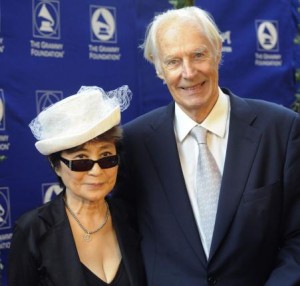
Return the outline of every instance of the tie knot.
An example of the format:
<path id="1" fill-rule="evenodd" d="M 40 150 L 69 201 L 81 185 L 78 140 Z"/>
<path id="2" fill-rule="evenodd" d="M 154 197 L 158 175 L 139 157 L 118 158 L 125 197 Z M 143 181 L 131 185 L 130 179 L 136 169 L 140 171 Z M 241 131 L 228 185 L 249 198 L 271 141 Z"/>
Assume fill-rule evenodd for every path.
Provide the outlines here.
<path id="1" fill-rule="evenodd" d="M 206 144 L 206 139 L 207 129 L 206 129 L 199 125 L 195 126 L 190 132 L 190 134 L 194 137 L 198 144 Z"/>

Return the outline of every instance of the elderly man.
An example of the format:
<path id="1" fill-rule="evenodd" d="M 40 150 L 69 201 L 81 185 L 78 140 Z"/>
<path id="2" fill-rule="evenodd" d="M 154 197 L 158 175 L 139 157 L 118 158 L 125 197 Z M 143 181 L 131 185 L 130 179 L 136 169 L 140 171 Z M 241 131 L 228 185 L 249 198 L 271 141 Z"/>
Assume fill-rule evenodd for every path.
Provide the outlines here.
<path id="1" fill-rule="evenodd" d="M 189 7 L 176 10 L 171 10 L 156 16 L 149 26 L 143 47 L 145 58 L 153 64 L 159 77 L 165 82 L 174 101 L 167 106 L 157 109 L 134 120 L 124 127 L 125 163 L 126 179 L 123 184 L 128 188 L 121 195 L 130 201 L 136 212 L 137 223 L 142 237 L 142 249 L 149 286 L 198 286 L 211 285 L 234 286 L 285 286 L 300 285 L 300 119 L 298 114 L 279 105 L 258 100 L 238 98 L 228 90 L 220 88 L 218 82 L 218 70 L 221 59 L 222 42 L 218 29 L 208 13 L 196 7 Z M 201 133 L 205 139 L 199 139 Z"/>

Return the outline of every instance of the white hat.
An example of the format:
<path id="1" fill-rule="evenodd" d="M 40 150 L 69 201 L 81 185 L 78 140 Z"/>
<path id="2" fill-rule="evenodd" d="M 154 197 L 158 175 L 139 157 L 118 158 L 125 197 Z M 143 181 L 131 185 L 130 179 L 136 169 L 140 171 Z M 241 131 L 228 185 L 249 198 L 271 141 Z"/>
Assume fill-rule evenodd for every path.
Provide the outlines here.
<path id="1" fill-rule="evenodd" d="M 115 90 L 105 93 L 101 88 L 95 86 L 91 87 L 83 86 L 76 95 L 72 95 L 56 103 L 42 111 L 36 118 L 32 120 L 29 126 L 33 134 L 38 141 L 35 144 L 38 151 L 44 155 L 48 155 L 60 151 L 75 147 L 84 143 L 107 131 L 120 123 L 120 112 L 126 109 L 129 105 L 132 96 L 131 92 L 127 86 L 123 86 Z"/>

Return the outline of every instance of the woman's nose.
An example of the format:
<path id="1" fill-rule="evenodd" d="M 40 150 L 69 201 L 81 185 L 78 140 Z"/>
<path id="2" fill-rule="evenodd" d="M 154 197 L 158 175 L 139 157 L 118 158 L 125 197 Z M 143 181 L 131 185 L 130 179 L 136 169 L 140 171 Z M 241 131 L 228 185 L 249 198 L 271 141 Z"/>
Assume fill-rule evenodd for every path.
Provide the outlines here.
<path id="1" fill-rule="evenodd" d="M 103 172 L 103 170 L 97 162 L 95 162 L 92 168 L 92 169 L 89 170 L 89 173 L 92 174 L 97 174 Z"/>

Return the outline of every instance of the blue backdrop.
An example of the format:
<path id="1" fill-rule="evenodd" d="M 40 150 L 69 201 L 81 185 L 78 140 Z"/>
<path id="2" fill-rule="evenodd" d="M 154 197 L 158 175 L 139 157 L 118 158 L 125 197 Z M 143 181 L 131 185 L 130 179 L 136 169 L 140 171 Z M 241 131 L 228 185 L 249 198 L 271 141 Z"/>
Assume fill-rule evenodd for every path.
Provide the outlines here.
<path id="1" fill-rule="evenodd" d="M 14 221 L 24 212 L 49 200 L 60 191 L 54 175 L 45 158 L 38 153 L 34 146 L 34 141 L 27 124 L 44 108 L 66 96 L 76 93 L 81 85 L 99 85 L 107 91 L 127 83 L 134 94 L 130 108 L 122 114 L 124 123 L 147 111 L 170 102 L 171 98 L 165 86 L 155 75 L 154 68 L 142 58 L 142 52 L 138 47 L 143 41 L 146 26 L 156 13 L 172 7 L 168 0 L 137 1 L 131 0 L 87 0 L 83 1 L 65 0 L 0 0 L 0 244 L 1 258 L 4 268 L 1 281 L 6 286 L 7 253 L 9 249 Z M 235 93 L 243 97 L 260 98 L 290 107 L 294 100 L 295 88 L 294 76 L 295 66 L 299 58 L 299 50 L 292 44 L 296 33 L 297 19 L 293 16 L 292 1 L 284 0 L 254 0 L 242 3 L 236 0 L 196 0 L 195 5 L 210 11 L 217 23 L 223 35 L 223 63 L 220 69 L 220 84 L 229 88 Z"/>

